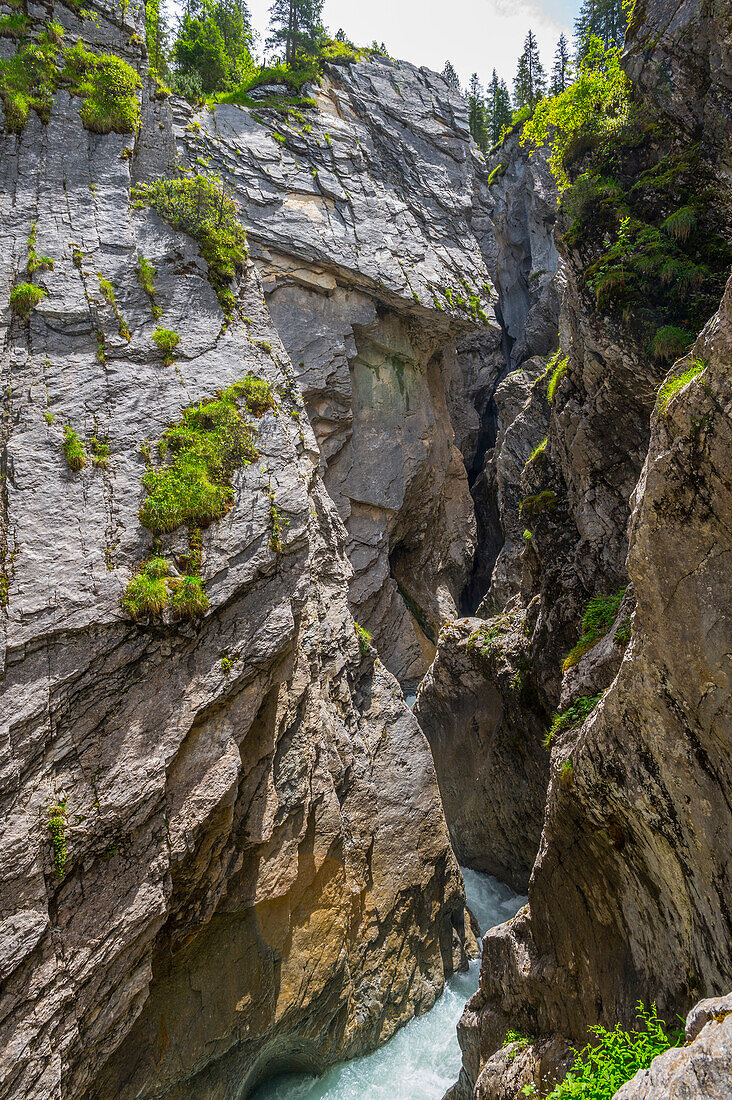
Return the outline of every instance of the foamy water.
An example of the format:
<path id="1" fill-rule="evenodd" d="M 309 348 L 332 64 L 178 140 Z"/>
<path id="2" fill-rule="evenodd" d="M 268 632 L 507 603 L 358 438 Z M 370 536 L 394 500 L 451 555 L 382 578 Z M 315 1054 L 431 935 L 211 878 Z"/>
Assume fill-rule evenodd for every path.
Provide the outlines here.
<path id="1" fill-rule="evenodd" d="M 445 1092 L 456 1080 L 461 1066 L 461 1054 L 455 1030 L 467 1000 L 477 990 L 480 962 L 475 959 L 467 972 L 455 975 L 447 983 L 444 993 L 428 1013 L 409 1022 L 384 1046 L 374 1053 L 335 1067 L 320 1078 L 300 1075 L 281 1076 L 266 1083 L 254 1094 L 255 1100 L 441 1100 Z M 512 917 L 527 900 L 490 876 L 463 869 L 468 904 L 479 923 L 481 932 Z"/>

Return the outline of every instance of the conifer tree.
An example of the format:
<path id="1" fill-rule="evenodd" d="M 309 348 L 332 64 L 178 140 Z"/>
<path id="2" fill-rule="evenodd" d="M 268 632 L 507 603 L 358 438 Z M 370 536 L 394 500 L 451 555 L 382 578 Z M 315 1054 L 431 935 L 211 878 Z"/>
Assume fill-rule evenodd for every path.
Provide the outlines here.
<path id="1" fill-rule="evenodd" d="M 146 23 L 146 44 L 149 63 L 152 70 L 162 75 L 167 75 L 168 69 L 166 57 L 170 42 L 170 29 L 161 0 L 147 0 L 145 7 Z"/>
<path id="2" fill-rule="evenodd" d="M 451 88 L 458 93 L 461 93 L 460 81 L 456 71 L 450 60 L 447 60 L 441 74 Z"/>
<path id="3" fill-rule="evenodd" d="M 270 33 L 266 43 L 268 47 L 280 48 L 284 49 L 284 62 L 292 68 L 296 67 L 298 55 L 314 53 L 323 34 L 322 14 L 323 0 L 274 0 L 270 8 Z"/>
<path id="4" fill-rule="evenodd" d="M 566 36 L 562 33 L 558 41 L 552 69 L 551 88 L 552 94 L 556 96 L 565 90 L 568 86 L 570 82 L 570 59 L 569 46 Z"/>
<path id="5" fill-rule="evenodd" d="M 514 106 L 518 109 L 529 107 L 532 111 L 536 104 L 546 93 L 546 74 L 540 59 L 536 37 L 529 29 L 524 44 L 524 49 L 519 59 L 517 73 L 514 82 Z"/>
<path id="6" fill-rule="evenodd" d="M 626 26 L 626 19 L 622 0 L 583 0 L 578 17 L 575 22 L 576 60 L 579 65 L 587 54 L 591 38 L 595 36 L 599 38 L 606 49 L 613 46 L 622 48 Z"/>
<path id="7" fill-rule="evenodd" d="M 486 107 L 483 90 L 476 72 L 471 77 L 468 93 L 468 116 L 470 132 L 477 145 L 482 151 L 488 147 L 488 134 L 486 112 Z"/>
<path id="8" fill-rule="evenodd" d="M 500 138 L 502 130 L 511 124 L 511 107 L 510 94 L 505 81 L 499 79 L 495 69 L 493 69 L 491 80 L 488 86 L 486 101 L 486 112 L 490 143 L 495 144 Z"/>

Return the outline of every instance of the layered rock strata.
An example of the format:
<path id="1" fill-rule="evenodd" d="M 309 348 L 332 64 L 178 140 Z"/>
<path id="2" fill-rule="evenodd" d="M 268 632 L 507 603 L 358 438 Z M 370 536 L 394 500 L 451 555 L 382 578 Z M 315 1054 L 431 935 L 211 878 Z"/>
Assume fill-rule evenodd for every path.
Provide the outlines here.
<path id="1" fill-rule="evenodd" d="M 429 749 L 393 678 L 372 653 L 361 654 L 348 604 L 349 565 L 343 523 L 319 476 L 320 456 L 288 358 L 265 306 L 257 270 L 248 260 L 232 283 L 234 317 L 227 325 L 197 244 L 130 200 L 130 182 L 164 174 L 175 154 L 168 103 L 143 79 L 140 134 L 92 134 L 82 127 L 79 100 L 60 90 L 45 126 L 32 111 L 21 133 L 2 135 L 3 461 L 2 532 L 3 647 L 0 893 L 0 962 L 3 980 L 0 1097 L 241 1096 L 277 1069 L 314 1068 L 376 1046 L 414 1013 L 426 1010 L 465 955 L 464 896 L 449 841 Z M 250 372 L 269 387 L 271 407 L 243 413 L 254 454 L 232 474 L 233 506 L 202 532 L 199 575 L 209 606 L 193 623 L 167 612 L 133 622 L 119 601 L 143 560 L 163 558 L 176 587 L 197 553 L 180 530 L 153 538 L 137 516 L 146 494 L 140 480 L 169 461 L 157 444 L 171 424 Z M 101 4 L 87 21 L 57 7 L 69 44 L 82 32 L 88 45 L 124 55 L 143 75 L 141 10 L 131 7 L 123 17 Z M 45 263 L 31 275 L 46 294 L 25 319 L 7 308 L 11 287 L 28 278 L 30 239 Z M 151 337 L 158 325 L 180 338 L 170 357 L 162 354 Z M 64 451 L 66 427 L 74 432 L 86 464 Z"/>

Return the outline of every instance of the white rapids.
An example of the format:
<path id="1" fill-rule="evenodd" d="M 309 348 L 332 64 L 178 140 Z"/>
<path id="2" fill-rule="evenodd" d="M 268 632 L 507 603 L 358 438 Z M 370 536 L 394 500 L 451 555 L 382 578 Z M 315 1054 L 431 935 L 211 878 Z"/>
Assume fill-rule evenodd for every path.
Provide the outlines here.
<path id="1" fill-rule="evenodd" d="M 428 1013 L 409 1022 L 383 1047 L 371 1054 L 331 1068 L 320 1078 L 290 1074 L 271 1079 L 257 1090 L 252 1100 L 441 1100 L 447 1090 L 457 1079 L 461 1066 L 461 1053 L 457 1039 L 456 1028 L 466 1002 L 478 988 L 480 960 L 472 961 L 468 971 L 450 978 L 442 995 Z M 479 924 L 481 932 L 512 917 L 527 900 L 492 877 L 463 868 L 468 904 Z"/>

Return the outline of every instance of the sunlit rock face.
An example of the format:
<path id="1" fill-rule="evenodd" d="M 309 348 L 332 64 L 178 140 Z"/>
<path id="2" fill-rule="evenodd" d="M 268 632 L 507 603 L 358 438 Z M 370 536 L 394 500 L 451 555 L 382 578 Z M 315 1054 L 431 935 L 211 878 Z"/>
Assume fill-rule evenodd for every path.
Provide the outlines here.
<path id="1" fill-rule="evenodd" d="M 22 135 L 2 133 L 2 367 L 4 380 L 2 530 L 2 707 L 0 933 L 3 1009 L 0 1027 L 0 1096 L 11 1100 L 173 1096 L 238 1097 L 279 1067 L 322 1065 L 378 1045 L 415 1012 L 427 1010 L 470 945 L 462 885 L 450 845 L 429 748 L 389 671 L 357 641 L 348 598 L 353 569 L 345 553 L 348 535 L 320 476 L 321 457 L 288 355 L 266 308 L 258 268 L 247 260 L 231 284 L 238 308 L 227 326 L 197 244 L 131 201 L 130 183 L 169 173 L 176 159 L 169 102 L 154 97 L 141 56 L 141 12 L 134 4 L 126 12 L 100 7 L 98 25 L 83 24 L 88 43 L 121 52 L 143 74 L 139 135 L 91 134 L 82 127 L 78 101 L 60 91 L 45 126 L 32 112 Z M 247 417 L 257 456 L 234 471 L 232 508 L 202 531 L 201 575 L 210 607 L 195 623 L 166 614 L 133 622 L 119 601 L 136 569 L 153 551 L 178 572 L 189 547 L 182 529 L 154 540 L 140 521 L 144 474 L 164 461 L 156 443 L 181 414 L 251 372 L 271 384 L 275 408 Z M 48 294 L 26 320 L 10 314 L 7 300 L 28 261 L 27 240 L 35 222 L 37 251 L 54 262 L 36 278 Z M 396 378 L 409 376 L 407 335 L 385 319 L 363 346 L 363 408 L 376 346 L 394 357 Z M 73 428 L 86 448 L 87 464 L 74 473 L 63 456 L 64 427 Z M 159 323 L 181 338 L 167 365 L 151 337 Z M 138 274 L 141 256 L 154 267 L 156 316 Z M 108 441 L 107 465 L 92 463 L 92 438 Z M 60 13 L 71 43 L 82 25 L 66 7 Z M 455 494 L 467 524 L 469 503 L 463 474 Z M 54 805 L 66 852 L 51 844 Z M 113 284 L 117 313 L 102 291 L 99 276 Z M 405 396 L 425 383 L 408 378 Z"/>

